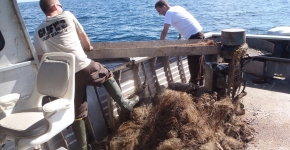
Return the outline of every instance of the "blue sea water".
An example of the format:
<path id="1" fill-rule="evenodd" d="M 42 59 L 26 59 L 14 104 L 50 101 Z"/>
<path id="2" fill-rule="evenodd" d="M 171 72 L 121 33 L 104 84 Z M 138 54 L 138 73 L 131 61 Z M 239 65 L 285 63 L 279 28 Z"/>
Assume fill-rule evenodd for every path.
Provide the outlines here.
<path id="1" fill-rule="evenodd" d="M 59 0 L 63 5 L 63 9 L 70 11 L 76 16 L 83 26 L 92 42 L 125 41 L 139 41 L 158 40 L 163 26 L 164 17 L 159 15 L 156 11 L 154 7 L 156 0 L 71 0 Z M 200 23 L 203 27 L 205 32 L 215 31 L 219 32 L 223 29 L 230 28 L 243 28 L 247 30 L 247 33 L 254 34 L 266 34 L 269 29 L 278 26 L 290 26 L 290 8 L 289 10 L 290 0 L 181 0 L 168 0 L 168 2 L 171 6 L 178 5 L 182 6 L 188 10 Z M 22 15 L 28 31 L 32 39 L 33 31 L 45 18 L 39 7 L 38 2 L 28 2 L 24 3 L 18 3 Z M 178 34 L 172 26 L 166 39 L 178 39 Z"/>

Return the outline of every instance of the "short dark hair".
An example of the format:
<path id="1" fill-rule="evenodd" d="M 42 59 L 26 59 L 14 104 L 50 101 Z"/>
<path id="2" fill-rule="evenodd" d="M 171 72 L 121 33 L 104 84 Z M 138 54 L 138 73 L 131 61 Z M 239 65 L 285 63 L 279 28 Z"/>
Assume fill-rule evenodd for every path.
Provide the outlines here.
<path id="1" fill-rule="evenodd" d="M 159 7 L 163 7 L 164 6 L 169 7 L 169 4 L 164 0 L 160 0 L 155 4 L 155 8 Z"/>
<path id="2" fill-rule="evenodd" d="M 44 14 L 50 13 L 49 12 L 50 10 L 52 5 L 54 4 L 54 0 L 40 0 L 39 3 L 40 7 Z"/>

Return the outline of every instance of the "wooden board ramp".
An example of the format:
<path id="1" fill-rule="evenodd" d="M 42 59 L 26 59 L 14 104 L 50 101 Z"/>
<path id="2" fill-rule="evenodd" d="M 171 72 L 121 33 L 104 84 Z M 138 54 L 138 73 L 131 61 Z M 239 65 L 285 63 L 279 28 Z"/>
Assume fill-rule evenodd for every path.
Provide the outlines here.
<path id="1" fill-rule="evenodd" d="M 146 57 L 169 56 L 192 55 L 207 55 L 218 54 L 220 49 L 220 45 L 216 44 L 210 45 L 206 44 L 208 40 L 201 40 L 180 40 L 164 41 L 160 40 L 156 41 L 149 41 L 127 42 L 114 42 L 92 43 L 92 46 L 95 48 L 91 51 L 86 51 L 86 53 L 90 59 L 116 58 L 137 57 Z"/>

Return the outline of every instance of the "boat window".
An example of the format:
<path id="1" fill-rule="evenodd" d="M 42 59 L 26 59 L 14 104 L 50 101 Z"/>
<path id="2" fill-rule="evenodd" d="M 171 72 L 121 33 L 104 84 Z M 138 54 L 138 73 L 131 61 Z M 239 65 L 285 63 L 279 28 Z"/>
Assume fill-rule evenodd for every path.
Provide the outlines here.
<path id="1" fill-rule="evenodd" d="M 0 51 L 2 51 L 5 45 L 5 41 L 1 31 L 0 32 Z"/>

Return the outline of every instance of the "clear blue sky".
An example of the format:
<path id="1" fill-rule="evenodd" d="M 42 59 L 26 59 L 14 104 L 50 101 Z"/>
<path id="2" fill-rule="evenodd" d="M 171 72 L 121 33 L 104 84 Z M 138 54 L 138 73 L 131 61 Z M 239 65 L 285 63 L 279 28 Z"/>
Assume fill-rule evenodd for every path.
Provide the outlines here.
<path id="1" fill-rule="evenodd" d="M 18 4 L 20 2 L 27 2 L 36 1 L 40 1 L 38 0 L 17 0 Z"/>

